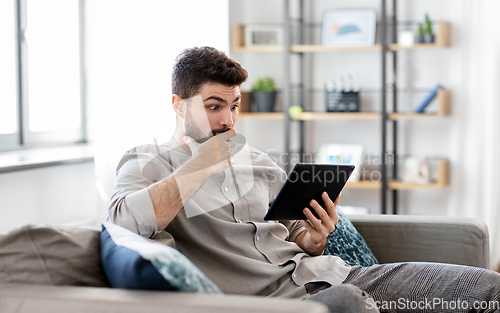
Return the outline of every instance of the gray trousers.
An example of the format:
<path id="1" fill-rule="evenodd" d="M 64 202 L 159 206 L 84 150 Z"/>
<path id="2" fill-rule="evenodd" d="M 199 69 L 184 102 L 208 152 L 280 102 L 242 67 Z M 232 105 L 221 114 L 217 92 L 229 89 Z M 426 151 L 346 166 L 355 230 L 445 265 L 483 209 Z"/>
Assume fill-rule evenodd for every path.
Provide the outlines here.
<path id="1" fill-rule="evenodd" d="M 395 263 L 366 267 L 354 266 L 342 285 L 332 287 L 322 290 L 307 299 L 327 304 L 331 312 L 377 312 L 377 308 L 381 312 L 500 312 L 500 274 L 486 269 L 464 266 L 436 263 Z"/>

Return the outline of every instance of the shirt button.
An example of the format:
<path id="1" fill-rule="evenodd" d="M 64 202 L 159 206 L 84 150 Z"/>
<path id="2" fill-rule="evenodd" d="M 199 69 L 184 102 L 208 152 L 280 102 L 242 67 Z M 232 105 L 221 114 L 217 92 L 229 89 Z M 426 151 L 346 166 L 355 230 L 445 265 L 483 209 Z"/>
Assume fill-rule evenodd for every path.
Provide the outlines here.
<path id="1" fill-rule="evenodd" d="M 228 192 L 228 187 L 225 187 L 224 190 L 226 192 Z"/>
<path id="2" fill-rule="evenodd" d="M 260 240 L 260 236 L 257 236 L 256 240 L 259 241 Z"/>
<path id="3" fill-rule="evenodd" d="M 237 223 L 241 223 L 241 219 L 240 221 L 238 218 Z"/>
<path id="4" fill-rule="evenodd" d="M 296 278 L 296 274 L 294 272 L 292 275 L 293 278 Z"/>

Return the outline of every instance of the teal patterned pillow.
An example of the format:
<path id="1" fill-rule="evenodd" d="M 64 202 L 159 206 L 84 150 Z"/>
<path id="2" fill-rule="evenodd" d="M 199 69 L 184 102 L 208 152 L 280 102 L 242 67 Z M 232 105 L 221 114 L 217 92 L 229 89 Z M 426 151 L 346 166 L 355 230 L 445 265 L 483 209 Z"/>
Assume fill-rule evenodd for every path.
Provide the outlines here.
<path id="1" fill-rule="evenodd" d="M 334 255 L 340 257 L 345 262 L 350 265 L 360 265 L 365 267 L 370 266 L 375 264 L 379 264 L 377 260 L 363 238 L 359 233 L 354 226 L 344 214 L 337 205 L 337 213 L 339 217 L 339 221 L 336 225 L 336 228 L 334 232 L 330 233 L 327 239 L 327 245 L 324 251 L 323 255 Z"/>
<path id="2" fill-rule="evenodd" d="M 155 290 L 166 290 L 188 292 L 210 293 L 221 294 L 221 290 L 190 261 L 178 251 L 168 246 L 150 241 L 122 227 L 105 222 L 102 226 L 101 239 L 101 257 L 105 273 L 112 287 L 117 288 Z"/>

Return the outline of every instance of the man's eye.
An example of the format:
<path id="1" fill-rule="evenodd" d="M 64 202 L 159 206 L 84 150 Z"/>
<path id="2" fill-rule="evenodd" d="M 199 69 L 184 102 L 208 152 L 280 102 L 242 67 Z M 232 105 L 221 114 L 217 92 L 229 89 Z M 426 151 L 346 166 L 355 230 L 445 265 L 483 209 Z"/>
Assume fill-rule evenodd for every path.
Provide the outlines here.
<path id="1" fill-rule="evenodd" d="M 232 110 L 236 110 L 239 106 L 240 105 L 232 105 L 231 108 Z"/>
<path id="2" fill-rule="evenodd" d="M 216 105 L 212 105 L 214 106 L 209 106 L 208 108 L 213 111 L 218 109 L 218 106 Z"/>

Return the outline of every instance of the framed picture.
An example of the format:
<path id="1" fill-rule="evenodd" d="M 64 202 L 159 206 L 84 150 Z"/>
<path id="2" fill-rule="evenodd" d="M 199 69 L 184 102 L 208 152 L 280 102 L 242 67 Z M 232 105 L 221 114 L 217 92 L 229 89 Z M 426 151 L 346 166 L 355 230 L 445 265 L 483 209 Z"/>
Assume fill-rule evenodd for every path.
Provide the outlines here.
<path id="1" fill-rule="evenodd" d="M 355 168 L 348 181 L 351 182 L 355 182 L 359 181 L 360 177 L 360 169 L 363 163 L 365 151 L 364 147 L 362 145 L 350 144 L 322 144 L 316 156 L 315 162 L 321 164 L 329 164 L 350 165 L 354 165 Z"/>
<path id="2" fill-rule="evenodd" d="M 371 46 L 375 44 L 376 30 L 376 13 L 375 9 L 341 9 L 337 10 L 324 10 L 322 22 L 321 44 L 327 46 Z"/>
<path id="3" fill-rule="evenodd" d="M 260 46 L 270 46 L 283 45 L 283 27 L 279 25 L 270 25 L 260 24 L 258 25 L 249 25 L 245 26 L 245 46 L 249 47 Z"/>

